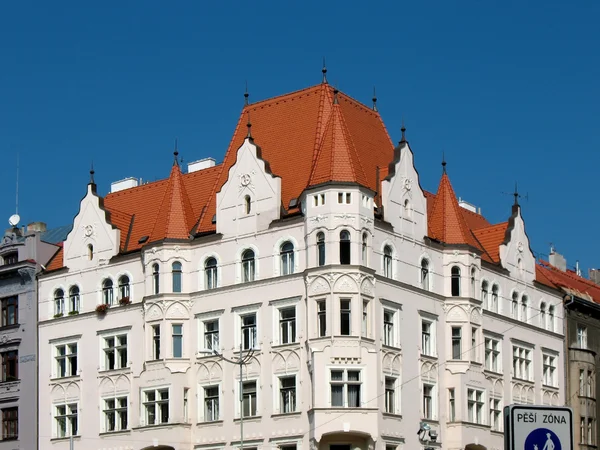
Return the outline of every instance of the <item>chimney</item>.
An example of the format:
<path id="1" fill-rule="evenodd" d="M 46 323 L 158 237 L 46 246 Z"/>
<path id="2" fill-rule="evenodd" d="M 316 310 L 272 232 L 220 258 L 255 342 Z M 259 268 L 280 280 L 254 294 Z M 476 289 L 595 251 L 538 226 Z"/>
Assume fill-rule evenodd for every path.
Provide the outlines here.
<path id="1" fill-rule="evenodd" d="M 206 158 L 202 159 L 189 163 L 188 164 L 188 173 L 190 173 L 198 171 L 209 168 L 214 167 L 216 163 L 214 158 L 208 157 L 210 158 Z"/>
<path id="2" fill-rule="evenodd" d="M 41 233 L 46 231 L 47 227 L 46 223 L 42 222 L 32 222 L 27 225 L 27 232 L 39 232 Z"/>
<path id="3" fill-rule="evenodd" d="M 600 269 L 595 269 L 591 268 L 593 269 L 589 269 L 589 276 L 590 280 L 596 284 L 600 285 Z"/>
<path id="4" fill-rule="evenodd" d="M 549 259 L 549 263 L 556 268 L 564 272 L 566 271 L 567 265 L 566 258 L 565 260 L 564 256 L 554 251 L 553 250 L 550 254 Z"/>
<path id="5" fill-rule="evenodd" d="M 133 177 L 129 177 L 122 180 L 121 180 L 111 183 L 111 193 L 112 193 L 136 187 L 140 184 L 139 183 L 138 179 Z"/>
<path id="6" fill-rule="evenodd" d="M 465 201 L 461 198 L 459 196 L 458 202 L 459 206 L 470 211 L 474 213 L 477 213 L 477 209 L 476 206 Z"/>

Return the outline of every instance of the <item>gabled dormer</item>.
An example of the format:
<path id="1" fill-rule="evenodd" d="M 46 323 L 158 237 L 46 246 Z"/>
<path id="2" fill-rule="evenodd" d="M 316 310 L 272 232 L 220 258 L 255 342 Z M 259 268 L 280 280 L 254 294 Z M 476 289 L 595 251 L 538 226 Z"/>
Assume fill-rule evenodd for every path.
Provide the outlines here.
<path id="1" fill-rule="evenodd" d="M 79 270 L 105 264 L 114 256 L 119 253 L 120 245 L 120 231 L 111 221 L 111 215 L 104 207 L 102 198 L 97 194 L 93 168 L 90 172 L 90 179 L 85 197 L 81 200 L 78 214 L 74 217 L 73 226 L 64 243 L 64 265 L 71 270 Z"/>
<path id="2" fill-rule="evenodd" d="M 254 233 L 268 229 L 271 222 L 280 218 L 282 206 L 281 193 L 281 178 L 273 174 L 267 161 L 262 159 L 260 147 L 254 143 L 251 133 L 251 126 L 248 122 L 248 135 L 237 151 L 236 162 L 230 167 L 227 180 L 216 195 L 216 220 L 217 232 L 227 236 L 234 236 Z"/>
<path id="3" fill-rule="evenodd" d="M 529 283 L 533 282 L 535 278 L 535 258 L 531 250 L 529 239 L 526 233 L 524 221 L 521 213 L 521 209 L 515 196 L 515 203 L 512 208 L 512 214 L 509 220 L 504 239 L 499 249 L 499 256 L 502 267 L 509 271 L 511 276 Z"/>
<path id="4" fill-rule="evenodd" d="M 384 219 L 392 225 L 397 233 L 408 235 L 416 239 L 423 239 L 427 234 L 427 205 L 423 190 L 420 185 L 419 176 L 414 164 L 414 155 L 405 136 L 405 129 L 403 125 L 402 130 L 402 139 L 394 150 L 394 158 L 388 167 L 388 173 L 381 184 L 381 205 L 383 209 Z"/>

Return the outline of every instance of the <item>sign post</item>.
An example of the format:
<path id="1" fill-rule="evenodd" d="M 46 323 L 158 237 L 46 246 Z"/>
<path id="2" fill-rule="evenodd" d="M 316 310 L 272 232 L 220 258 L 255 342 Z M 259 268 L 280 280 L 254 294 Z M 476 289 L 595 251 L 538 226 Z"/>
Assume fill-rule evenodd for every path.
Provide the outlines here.
<path id="1" fill-rule="evenodd" d="M 566 407 L 512 405 L 504 408 L 505 428 L 505 450 L 574 450 L 573 439 L 573 415 L 571 409 Z"/>

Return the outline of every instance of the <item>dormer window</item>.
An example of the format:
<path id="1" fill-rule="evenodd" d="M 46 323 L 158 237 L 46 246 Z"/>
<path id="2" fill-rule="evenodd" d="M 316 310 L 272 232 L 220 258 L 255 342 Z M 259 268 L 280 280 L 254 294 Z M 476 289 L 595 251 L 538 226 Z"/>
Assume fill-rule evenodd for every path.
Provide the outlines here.
<path id="1" fill-rule="evenodd" d="M 18 262 L 18 252 L 11 252 L 3 255 L 3 264 L 6 265 L 14 264 Z"/>
<path id="2" fill-rule="evenodd" d="M 317 234 L 317 248 L 318 266 L 324 266 L 325 264 L 325 235 L 322 231 Z"/>
<path id="3" fill-rule="evenodd" d="M 88 260 L 93 260 L 94 254 L 94 249 L 92 244 L 88 244 L 87 247 L 87 252 Z"/>
<path id="4" fill-rule="evenodd" d="M 102 289 L 103 303 L 107 305 L 112 305 L 114 297 L 113 296 L 113 281 L 110 279 L 105 279 L 102 285 Z"/>
<path id="5" fill-rule="evenodd" d="M 206 289 L 215 289 L 218 285 L 217 262 L 215 257 L 208 257 L 205 262 L 205 285 Z"/>
<path id="6" fill-rule="evenodd" d="M 172 290 L 174 293 L 178 293 L 182 292 L 182 264 L 177 261 L 172 264 Z"/>
<path id="7" fill-rule="evenodd" d="M 350 239 L 350 233 L 346 230 L 342 230 L 340 233 L 340 264 L 347 265 L 351 263 Z"/>
<path id="8" fill-rule="evenodd" d="M 54 293 L 55 316 L 62 316 L 64 313 L 64 291 L 61 289 L 57 289 Z"/>
<path id="9" fill-rule="evenodd" d="M 247 194 L 244 198 L 244 210 L 246 215 L 250 214 L 251 210 L 251 197 L 248 195 Z"/>
<path id="10" fill-rule="evenodd" d="M 159 268 L 159 264 L 155 263 L 152 267 L 152 282 L 153 294 L 159 294 L 160 290 L 160 285 L 159 274 L 160 276 Z"/>
<path id="11" fill-rule="evenodd" d="M 281 275 L 286 275 L 294 273 L 294 245 L 289 241 L 287 241 L 282 244 L 280 249 L 281 267 Z"/>
<path id="12" fill-rule="evenodd" d="M 451 270 L 451 295 L 457 297 L 461 295 L 460 290 L 460 277 L 461 273 L 460 272 L 460 268 L 457 266 L 453 266 Z"/>
<path id="13" fill-rule="evenodd" d="M 128 276 L 124 275 L 119 278 L 118 283 L 119 293 L 120 299 L 125 299 L 125 298 L 129 299 L 130 295 L 130 281 Z"/>
<path id="14" fill-rule="evenodd" d="M 251 282 L 255 280 L 255 254 L 252 249 L 248 249 L 243 252 L 242 257 L 242 274 L 243 282 Z"/>

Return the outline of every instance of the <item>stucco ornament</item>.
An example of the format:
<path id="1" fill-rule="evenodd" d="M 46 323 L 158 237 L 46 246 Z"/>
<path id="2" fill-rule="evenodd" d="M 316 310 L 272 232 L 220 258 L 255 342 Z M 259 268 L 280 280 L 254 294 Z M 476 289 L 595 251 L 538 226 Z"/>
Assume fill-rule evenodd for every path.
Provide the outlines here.
<path id="1" fill-rule="evenodd" d="M 83 229 L 84 239 L 87 238 L 93 237 L 94 233 L 95 235 L 95 230 L 94 225 L 90 224 L 87 224 L 82 227 Z"/>
<path id="2" fill-rule="evenodd" d="M 519 241 L 517 245 L 517 248 L 518 252 L 522 253 L 524 250 L 524 246 L 523 242 Z"/>
<path id="3" fill-rule="evenodd" d="M 254 190 L 254 184 L 252 178 L 252 176 L 256 173 L 253 171 L 239 175 L 239 190 L 241 191 L 246 188 L 251 189 L 249 190 Z"/>
<path id="4" fill-rule="evenodd" d="M 312 222 L 319 223 L 325 220 L 325 217 L 322 215 L 320 214 L 310 219 Z"/>
<path id="5" fill-rule="evenodd" d="M 412 188 L 412 180 L 409 178 L 405 178 L 404 181 L 404 188 L 406 191 L 410 191 Z"/>

